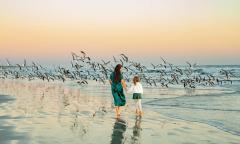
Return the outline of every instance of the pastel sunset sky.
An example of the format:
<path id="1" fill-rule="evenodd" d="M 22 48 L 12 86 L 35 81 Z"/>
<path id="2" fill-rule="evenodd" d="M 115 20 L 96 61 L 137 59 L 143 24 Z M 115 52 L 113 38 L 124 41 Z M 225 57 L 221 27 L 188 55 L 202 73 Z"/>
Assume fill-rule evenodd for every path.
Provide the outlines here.
<path id="1" fill-rule="evenodd" d="M 124 53 L 137 60 L 151 62 L 160 62 L 160 56 L 164 57 L 173 63 L 180 64 L 186 61 L 196 62 L 202 64 L 240 64 L 240 0 L 0 0 L 0 63 L 5 63 L 5 57 L 15 62 L 22 61 L 24 59 L 38 61 L 41 63 L 69 63 L 72 51 L 78 52 L 83 49 L 91 56 L 102 58 L 109 58 L 113 55 Z"/>

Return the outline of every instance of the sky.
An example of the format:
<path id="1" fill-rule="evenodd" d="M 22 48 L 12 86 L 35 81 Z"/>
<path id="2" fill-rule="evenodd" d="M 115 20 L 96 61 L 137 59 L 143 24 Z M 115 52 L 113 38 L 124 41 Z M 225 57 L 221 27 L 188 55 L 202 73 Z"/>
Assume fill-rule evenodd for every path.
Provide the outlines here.
<path id="1" fill-rule="evenodd" d="M 160 63 L 160 56 L 164 57 L 173 63 L 180 64 L 186 61 L 195 62 L 201 64 L 240 64 L 240 0 L 23 0 L 0 0 L 0 64 L 5 64 L 5 59 L 7 58 L 14 62 L 20 62 L 24 59 L 35 61 L 46 64 L 51 63 L 56 64 L 69 63 L 71 59 L 71 51 L 78 53 L 81 49 L 85 51 L 91 56 L 97 59 L 109 59 L 114 55 L 116 56 L 123 53 L 138 61 Z"/>

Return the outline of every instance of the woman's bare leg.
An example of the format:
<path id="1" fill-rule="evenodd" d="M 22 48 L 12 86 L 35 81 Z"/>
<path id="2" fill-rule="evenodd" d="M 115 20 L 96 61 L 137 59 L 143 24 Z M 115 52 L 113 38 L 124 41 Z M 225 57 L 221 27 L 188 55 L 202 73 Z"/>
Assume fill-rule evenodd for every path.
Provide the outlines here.
<path id="1" fill-rule="evenodd" d="M 118 106 L 118 114 L 120 117 L 121 110 L 120 106 L 119 108 Z"/>
<path id="2" fill-rule="evenodd" d="M 116 117 L 118 117 L 118 113 L 119 113 L 118 107 L 115 108 L 116 112 Z"/>
<path id="3" fill-rule="evenodd" d="M 118 106 L 114 109 L 116 109 L 116 116 L 119 117 L 120 115 L 120 107 Z"/>

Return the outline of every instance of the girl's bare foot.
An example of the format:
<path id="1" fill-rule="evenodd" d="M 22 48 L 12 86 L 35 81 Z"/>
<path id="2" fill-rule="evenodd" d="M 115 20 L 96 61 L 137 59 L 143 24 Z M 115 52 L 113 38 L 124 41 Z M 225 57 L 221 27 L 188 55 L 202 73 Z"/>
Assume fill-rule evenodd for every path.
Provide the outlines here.
<path id="1" fill-rule="evenodd" d="M 138 115 L 139 113 L 139 111 L 137 109 L 135 113 Z"/>

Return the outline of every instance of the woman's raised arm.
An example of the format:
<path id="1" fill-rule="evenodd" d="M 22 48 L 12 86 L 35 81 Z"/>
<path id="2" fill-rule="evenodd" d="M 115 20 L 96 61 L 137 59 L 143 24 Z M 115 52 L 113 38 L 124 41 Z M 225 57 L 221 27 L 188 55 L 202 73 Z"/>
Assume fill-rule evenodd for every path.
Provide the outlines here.
<path id="1" fill-rule="evenodd" d="M 121 82 L 122 85 L 125 90 L 127 91 L 127 87 L 126 83 L 124 79 L 122 79 Z"/>

